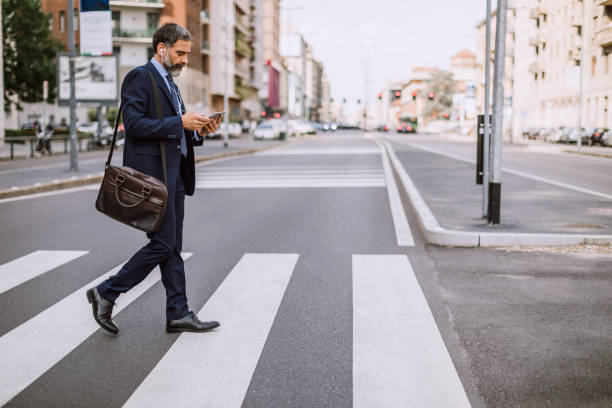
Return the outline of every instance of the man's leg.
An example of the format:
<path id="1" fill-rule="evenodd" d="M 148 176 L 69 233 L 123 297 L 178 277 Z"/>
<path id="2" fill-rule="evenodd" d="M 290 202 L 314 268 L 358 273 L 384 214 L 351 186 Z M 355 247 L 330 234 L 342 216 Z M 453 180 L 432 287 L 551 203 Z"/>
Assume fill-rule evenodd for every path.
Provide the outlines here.
<path id="1" fill-rule="evenodd" d="M 160 263 L 161 274 L 167 297 L 166 308 L 166 314 L 167 320 L 176 320 L 186 316 L 189 312 L 186 295 L 186 286 L 184 266 L 183 260 L 180 254 L 182 250 L 182 235 L 184 215 L 184 206 L 185 196 L 184 185 L 179 171 L 177 183 L 177 187 L 174 198 L 175 243 L 175 247 L 171 250 L 168 258 L 164 261 Z"/>
<path id="2" fill-rule="evenodd" d="M 176 227 L 174 194 L 169 194 L 165 216 L 161 231 L 147 235 L 151 241 L 135 253 L 116 275 L 112 276 L 97 286 L 97 289 L 101 296 L 113 303 L 119 295 L 128 291 L 139 283 L 158 265 L 165 263 L 169 256 L 173 253 L 176 246 Z"/>

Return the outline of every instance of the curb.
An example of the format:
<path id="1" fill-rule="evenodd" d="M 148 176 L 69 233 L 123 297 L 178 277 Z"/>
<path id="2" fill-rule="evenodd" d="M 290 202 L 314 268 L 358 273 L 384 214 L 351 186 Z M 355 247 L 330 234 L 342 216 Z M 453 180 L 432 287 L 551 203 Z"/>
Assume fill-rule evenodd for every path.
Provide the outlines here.
<path id="1" fill-rule="evenodd" d="M 592 245 L 612 245 L 612 235 L 557 234 L 553 233 L 503 233 L 449 230 L 441 227 L 403 166 L 397 157 L 394 150 L 387 140 L 382 140 L 383 144 L 387 150 L 392 166 L 402 185 L 409 202 L 417 216 L 418 223 L 426 241 L 431 244 L 442 246 L 469 247 L 529 246 L 557 246 Z"/>
<path id="2" fill-rule="evenodd" d="M 57 180 L 45 183 L 39 183 L 29 186 L 0 190 L 0 199 L 10 198 L 38 193 L 53 191 L 97 183 L 101 183 L 104 173 L 99 173 L 78 177 L 75 176 L 71 178 L 62 180 Z M 246 155 L 283 146 L 301 141 L 302 137 L 297 137 L 293 140 L 290 140 L 270 146 L 266 146 L 215 154 L 210 156 L 196 157 L 194 161 L 196 164 L 208 161 L 237 156 Z"/>

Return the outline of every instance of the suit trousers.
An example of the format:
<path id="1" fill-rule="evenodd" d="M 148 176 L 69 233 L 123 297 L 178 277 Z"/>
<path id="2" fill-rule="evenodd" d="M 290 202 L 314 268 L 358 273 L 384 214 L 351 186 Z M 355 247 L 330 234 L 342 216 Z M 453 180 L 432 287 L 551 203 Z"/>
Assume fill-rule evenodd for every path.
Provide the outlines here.
<path id="1" fill-rule="evenodd" d="M 120 294 L 128 291 L 146 278 L 149 273 L 159 264 L 161 272 L 161 277 L 166 293 L 166 320 L 174 320 L 183 317 L 189 313 L 186 295 L 186 286 L 183 260 L 181 256 L 185 193 L 184 184 L 179 170 L 178 172 L 176 190 L 173 195 L 169 192 L 165 217 L 161 230 L 147 235 L 150 242 L 134 254 L 118 273 L 112 276 L 97 286 L 99 293 L 108 300 L 114 302 Z"/>

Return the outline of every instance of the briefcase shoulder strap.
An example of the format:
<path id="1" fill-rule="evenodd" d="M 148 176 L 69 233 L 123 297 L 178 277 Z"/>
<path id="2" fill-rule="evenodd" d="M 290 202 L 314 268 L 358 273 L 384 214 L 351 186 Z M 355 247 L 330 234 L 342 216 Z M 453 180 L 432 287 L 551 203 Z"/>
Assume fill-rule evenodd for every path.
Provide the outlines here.
<path id="1" fill-rule="evenodd" d="M 120 120 L 122 112 L 123 101 L 122 101 L 119 108 L 118 114 L 116 120 L 113 137 L 107 161 L 105 165 L 105 170 L 109 167 L 111 162 L 117 135 L 118 127 Z M 159 92 L 154 78 L 151 72 L 148 71 L 151 81 L 154 94 L 155 103 L 156 107 L 156 114 L 158 119 L 162 119 L 163 117 Z M 160 138 L 160 149 L 165 185 L 168 186 L 167 173 L 167 168 L 166 153 L 164 141 Z"/>

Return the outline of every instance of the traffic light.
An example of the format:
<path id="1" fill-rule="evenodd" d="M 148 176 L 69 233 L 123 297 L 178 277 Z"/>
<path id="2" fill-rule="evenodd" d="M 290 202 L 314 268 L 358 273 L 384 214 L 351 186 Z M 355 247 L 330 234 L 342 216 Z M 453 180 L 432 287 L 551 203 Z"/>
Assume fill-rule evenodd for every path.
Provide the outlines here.
<path id="1" fill-rule="evenodd" d="M 412 97 L 413 101 L 416 101 L 417 94 L 418 94 L 416 90 L 412 92 Z"/>
<path id="2" fill-rule="evenodd" d="M 435 93 L 431 92 L 428 93 L 428 98 L 429 100 L 433 100 L 435 97 Z"/>
<path id="3" fill-rule="evenodd" d="M 266 117 L 267 114 L 266 111 L 261 111 L 260 116 L 262 117 Z"/>
<path id="4" fill-rule="evenodd" d="M 382 100 L 382 95 L 383 97 L 382 93 L 379 93 L 378 96 L 378 100 Z"/>
<path id="5" fill-rule="evenodd" d="M 391 90 L 391 101 L 394 101 L 398 99 L 401 99 L 401 90 Z"/>

